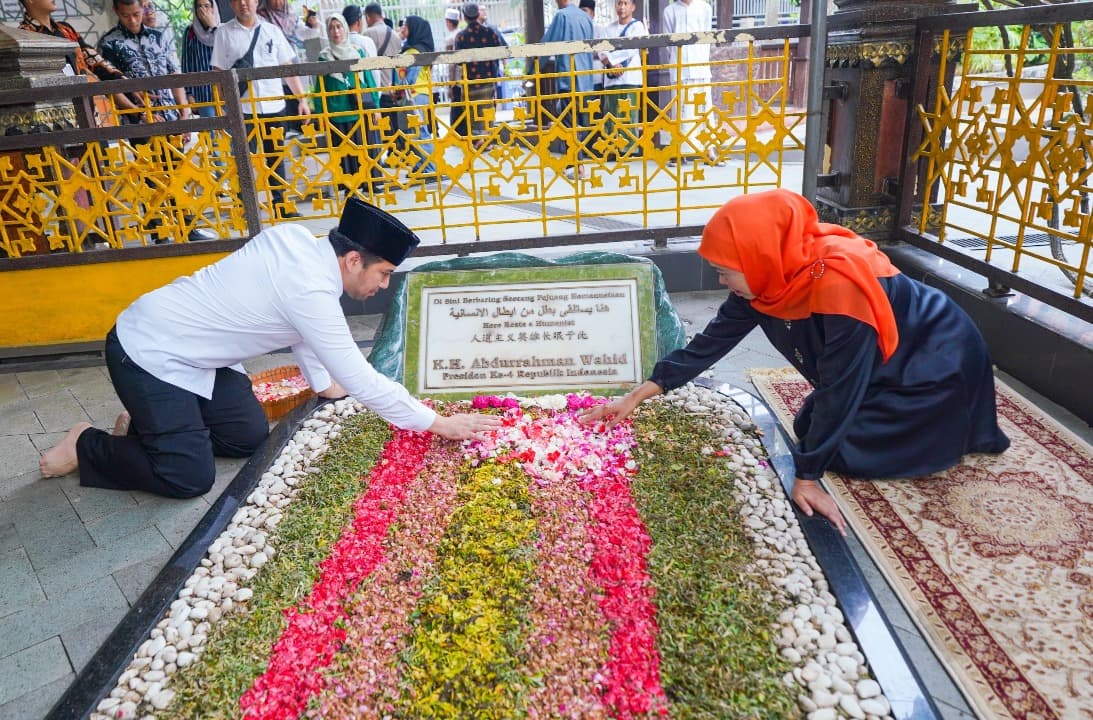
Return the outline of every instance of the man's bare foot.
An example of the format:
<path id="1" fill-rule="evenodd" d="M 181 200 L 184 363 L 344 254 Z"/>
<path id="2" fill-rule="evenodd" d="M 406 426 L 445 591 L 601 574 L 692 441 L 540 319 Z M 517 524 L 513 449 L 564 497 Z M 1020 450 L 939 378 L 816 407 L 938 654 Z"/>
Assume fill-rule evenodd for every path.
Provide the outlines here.
<path id="1" fill-rule="evenodd" d="M 70 473 L 76 470 L 78 466 L 76 450 L 76 442 L 81 433 L 92 426 L 87 422 L 80 422 L 73 426 L 59 444 L 44 453 L 41 457 L 39 463 L 41 474 L 45 477 L 59 477 Z"/>
<path id="2" fill-rule="evenodd" d="M 130 414 L 126 411 L 122 411 L 117 418 L 112 433 L 115 436 L 123 436 L 127 435 L 129 429 L 131 418 Z"/>

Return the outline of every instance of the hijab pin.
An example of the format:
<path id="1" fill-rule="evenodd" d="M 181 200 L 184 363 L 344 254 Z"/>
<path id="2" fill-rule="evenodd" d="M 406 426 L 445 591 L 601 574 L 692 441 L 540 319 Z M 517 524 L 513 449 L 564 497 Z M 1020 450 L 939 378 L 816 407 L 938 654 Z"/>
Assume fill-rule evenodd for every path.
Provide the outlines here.
<path id="1" fill-rule="evenodd" d="M 821 258 L 813 263 L 810 268 L 810 276 L 814 281 L 820 278 L 824 275 L 826 268 L 824 260 Z"/>

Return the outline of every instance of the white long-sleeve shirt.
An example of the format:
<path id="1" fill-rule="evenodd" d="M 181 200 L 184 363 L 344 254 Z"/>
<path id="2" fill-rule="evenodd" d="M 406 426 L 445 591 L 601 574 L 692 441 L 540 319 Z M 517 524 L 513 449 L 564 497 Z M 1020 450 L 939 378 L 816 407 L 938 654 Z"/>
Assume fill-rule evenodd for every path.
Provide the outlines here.
<path id="1" fill-rule="evenodd" d="M 117 335 L 126 353 L 137 365 L 159 379 L 206 398 L 211 398 L 217 369 L 227 367 L 243 372 L 239 362 L 289 345 L 305 377 L 315 390 L 329 388 L 332 377 L 353 397 L 391 423 L 409 430 L 427 430 L 437 415 L 416 399 L 401 385 L 378 373 L 363 357 L 350 332 L 340 304 L 343 288 L 338 260 L 327 238 L 316 238 L 303 226 L 286 224 L 263 231 L 226 258 L 138 298 L 117 317 Z"/>
<path id="2" fill-rule="evenodd" d="M 280 28 L 258 17 L 253 28 L 244 27 L 235 19 L 222 23 L 217 30 L 210 59 L 211 69 L 228 70 L 247 53 L 255 33 L 259 33 L 253 54 L 253 67 L 267 67 L 293 63 L 296 57 L 295 51 Z M 275 77 L 252 80 L 244 95 L 248 98 L 255 97 L 270 98 L 257 102 L 258 112 L 264 115 L 279 113 L 284 110 L 286 105 L 282 92 L 282 79 Z M 244 112 L 250 112 L 249 103 L 244 103 Z"/>
<path id="3" fill-rule="evenodd" d="M 608 73 L 605 78 L 605 87 L 625 86 L 630 87 L 641 87 L 644 83 L 644 75 L 641 56 L 639 49 L 629 49 L 625 50 L 614 50 L 606 54 L 612 66 L 624 66 L 628 69 L 617 77 L 613 77 Z M 631 38 L 649 35 L 642 20 L 633 19 L 624 24 L 616 21 L 606 27 L 603 36 L 609 38 L 618 38 L 622 37 Z"/>
<path id="4" fill-rule="evenodd" d="M 706 0 L 692 0 L 688 3 L 677 0 L 664 8 L 662 16 L 662 30 L 666 33 L 702 32 L 712 30 L 712 8 Z M 710 44 L 690 44 L 679 48 L 681 61 L 680 78 L 684 81 L 709 81 L 712 76 L 709 64 L 710 58 Z M 668 47 L 668 63 L 672 82 L 675 82 L 675 65 L 677 61 L 677 47 Z"/>

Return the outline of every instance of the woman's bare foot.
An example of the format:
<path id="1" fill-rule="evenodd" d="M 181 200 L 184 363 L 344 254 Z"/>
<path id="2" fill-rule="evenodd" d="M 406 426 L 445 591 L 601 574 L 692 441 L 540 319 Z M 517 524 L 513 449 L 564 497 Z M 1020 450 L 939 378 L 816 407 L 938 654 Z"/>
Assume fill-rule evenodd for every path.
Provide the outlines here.
<path id="1" fill-rule="evenodd" d="M 59 477 L 70 473 L 77 469 L 78 465 L 76 450 L 76 442 L 81 433 L 92 426 L 89 422 L 80 422 L 73 426 L 59 444 L 44 453 L 41 457 L 39 463 L 41 474 L 45 477 Z"/>
<path id="2" fill-rule="evenodd" d="M 125 436 L 128 432 L 131 420 L 130 414 L 126 411 L 122 411 L 117 418 L 112 433 L 115 436 Z"/>

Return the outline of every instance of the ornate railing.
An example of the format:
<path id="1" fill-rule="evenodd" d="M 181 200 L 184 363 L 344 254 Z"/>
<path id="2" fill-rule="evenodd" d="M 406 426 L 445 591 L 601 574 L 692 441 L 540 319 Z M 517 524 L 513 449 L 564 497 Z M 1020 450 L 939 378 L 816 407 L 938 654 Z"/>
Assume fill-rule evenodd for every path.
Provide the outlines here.
<path id="1" fill-rule="evenodd" d="M 123 113 L 107 96 L 99 128 L 44 131 L 0 138 L 0 193 L 7 208 L 0 217 L 0 250 L 10 258 L 59 251 L 78 253 L 94 245 L 122 250 L 166 241 L 182 243 L 196 230 L 224 239 L 244 240 L 265 225 L 302 215 L 307 221 L 336 218 L 346 193 L 354 193 L 401 214 L 431 245 L 491 242 L 588 242 L 617 237 L 693 235 L 728 195 L 781 184 L 786 154 L 803 149 L 803 110 L 789 107 L 792 40 L 807 33 L 801 25 L 776 28 L 611 40 L 366 59 L 351 68 L 376 72 L 520 57 L 528 64 L 521 97 L 463 103 L 445 98 L 473 98 L 474 82 L 432 76 L 420 105 L 356 111 L 355 96 L 331 91 L 321 76 L 350 71 L 350 63 L 321 63 L 96 84 L 63 91 L 80 99 L 110 91 L 135 95 L 158 88 L 209 83 L 214 91 L 210 117 L 130 125 L 128 115 L 154 119 L 151 107 Z M 639 49 L 646 81 L 637 89 L 561 92 L 558 85 L 576 86 L 576 77 L 552 71 L 548 58 L 590 49 Z M 306 77 L 315 114 L 308 117 L 265 118 L 254 114 L 258 98 L 241 97 L 235 82 L 291 75 Z M 658 61 L 667 46 L 710 44 L 712 80 L 699 84 L 669 81 L 690 68 Z M 0 93 L 0 108 L 60 97 L 59 89 Z M 466 111 L 472 121 L 464 131 L 458 117 Z M 335 110 L 339 99 L 352 101 L 349 110 Z"/>
<path id="2" fill-rule="evenodd" d="M 914 160 L 905 167 L 900 225 L 903 239 L 987 275 L 998 287 L 1014 287 L 1089 320 L 1089 306 L 1065 300 L 1067 296 L 1093 295 L 1093 222 L 1090 218 L 1090 196 L 1093 192 L 1093 3 L 1085 2 L 933 18 L 919 22 L 917 62 L 909 150 Z M 984 30 L 1001 26 L 1018 26 L 1013 40 L 993 48 L 975 41 Z M 1054 266 L 1071 281 L 1073 291 L 1054 292 L 1041 272 Z M 924 214 L 912 208 L 930 207 Z"/>

